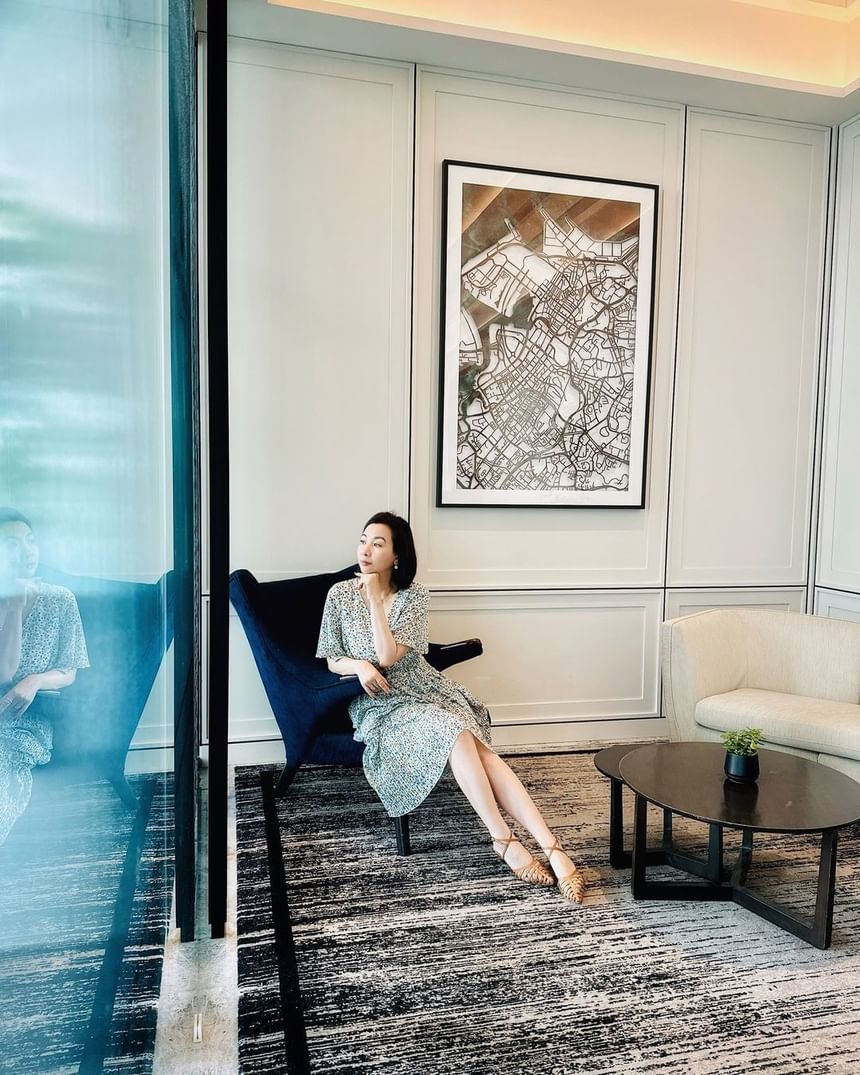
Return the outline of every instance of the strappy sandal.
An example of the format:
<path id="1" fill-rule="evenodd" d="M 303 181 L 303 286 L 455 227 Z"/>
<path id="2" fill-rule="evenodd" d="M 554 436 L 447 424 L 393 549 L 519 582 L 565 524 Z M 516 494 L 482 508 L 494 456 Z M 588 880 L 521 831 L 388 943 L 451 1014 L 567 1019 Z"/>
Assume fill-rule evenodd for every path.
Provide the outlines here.
<path id="1" fill-rule="evenodd" d="M 511 870 L 516 878 L 526 883 L 549 887 L 555 885 L 556 881 L 555 876 L 536 858 L 532 855 L 529 862 L 517 869 L 510 867 L 506 860 L 506 855 L 512 843 L 519 842 L 516 836 L 512 833 L 506 838 L 492 838 L 493 850 Z M 496 848 L 495 844 L 501 844 L 503 848 L 502 852 Z"/>
<path id="2" fill-rule="evenodd" d="M 584 878 L 578 869 L 574 866 L 573 872 L 557 879 L 559 891 L 565 900 L 581 904 L 585 894 L 586 886 Z M 551 847 L 541 847 L 547 857 L 547 861 L 551 864 L 551 855 L 556 852 L 565 853 L 556 836 Z"/>

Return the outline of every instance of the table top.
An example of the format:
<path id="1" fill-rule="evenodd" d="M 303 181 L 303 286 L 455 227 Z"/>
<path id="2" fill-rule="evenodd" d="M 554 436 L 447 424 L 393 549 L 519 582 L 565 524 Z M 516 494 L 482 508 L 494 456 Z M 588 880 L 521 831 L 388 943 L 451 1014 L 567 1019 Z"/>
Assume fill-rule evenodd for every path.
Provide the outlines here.
<path id="1" fill-rule="evenodd" d="M 676 813 L 710 823 L 765 832 L 808 833 L 843 827 L 860 820 L 860 783 L 840 772 L 817 762 L 773 750 L 759 750 L 760 776 L 754 784 L 738 784 L 726 779 L 723 769 L 725 750 L 721 744 L 705 742 L 674 742 L 636 748 L 620 758 L 620 774 L 626 784 L 654 804 L 665 807 Z"/>
<path id="2" fill-rule="evenodd" d="M 594 756 L 594 763 L 597 769 L 606 776 L 617 780 L 622 779 L 619 766 L 621 759 L 642 745 L 635 744 L 624 744 L 608 747 L 601 750 Z"/>

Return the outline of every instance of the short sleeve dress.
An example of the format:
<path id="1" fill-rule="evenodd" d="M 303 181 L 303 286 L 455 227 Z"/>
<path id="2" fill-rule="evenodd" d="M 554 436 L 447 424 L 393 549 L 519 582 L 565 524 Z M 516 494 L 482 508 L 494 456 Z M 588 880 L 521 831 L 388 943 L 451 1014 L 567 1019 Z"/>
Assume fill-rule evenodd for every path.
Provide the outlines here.
<path id="1" fill-rule="evenodd" d="M 88 655 L 77 601 L 71 591 L 64 587 L 39 581 L 36 598 L 23 624 L 21 654 L 19 664 L 11 682 L 17 682 L 27 676 L 55 669 L 67 670 L 89 668 Z"/>
<path id="2" fill-rule="evenodd" d="M 391 817 L 401 816 L 415 809 L 425 799 L 441 777 L 456 738 L 466 729 L 490 747 L 490 721 L 488 709 L 467 690 L 430 666 L 423 656 L 428 650 L 428 590 L 415 583 L 395 594 L 388 618 L 394 640 L 410 649 L 394 666 L 385 670 L 391 693 L 372 698 L 363 693 L 349 704 L 349 714 L 355 729 L 354 739 L 365 744 L 363 767 L 368 780 Z M 347 657 L 379 664 L 374 647 L 370 613 L 363 601 L 355 579 L 338 582 L 327 594 L 316 657 Z"/>
<path id="3" fill-rule="evenodd" d="M 87 668 L 89 663 L 80 615 L 75 597 L 67 588 L 38 581 L 36 597 L 22 626 L 20 661 L 11 681 L 0 685 L 0 696 L 4 695 L 11 686 L 28 676 L 56 669 L 66 670 Z M 11 828 L 29 802 L 32 785 L 32 768 L 50 761 L 52 746 L 52 724 L 40 711 L 37 695 L 34 703 L 21 715 L 0 715 L 0 846 L 4 842 Z"/>

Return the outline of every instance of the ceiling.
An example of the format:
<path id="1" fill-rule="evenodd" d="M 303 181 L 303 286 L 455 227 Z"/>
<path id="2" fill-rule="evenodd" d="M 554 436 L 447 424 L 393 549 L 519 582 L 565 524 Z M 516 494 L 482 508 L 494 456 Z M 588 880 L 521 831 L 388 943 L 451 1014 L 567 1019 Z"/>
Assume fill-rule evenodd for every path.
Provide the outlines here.
<path id="1" fill-rule="evenodd" d="M 267 0 L 272 5 L 401 27 L 595 58 L 616 60 L 671 71 L 705 75 L 760 85 L 844 97 L 860 87 L 860 0 L 587 0 Z"/>

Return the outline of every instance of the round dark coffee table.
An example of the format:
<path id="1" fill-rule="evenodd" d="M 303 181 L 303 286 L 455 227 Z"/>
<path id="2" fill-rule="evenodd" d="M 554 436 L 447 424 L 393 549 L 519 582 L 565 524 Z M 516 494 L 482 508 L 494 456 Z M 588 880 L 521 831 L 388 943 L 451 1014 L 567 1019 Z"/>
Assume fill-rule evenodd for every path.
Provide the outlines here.
<path id="1" fill-rule="evenodd" d="M 620 777 L 636 793 L 631 883 L 634 899 L 732 900 L 817 947 L 828 948 L 831 941 L 838 830 L 860 820 L 860 784 L 844 774 L 816 762 L 772 750 L 759 751 L 761 773 L 755 785 L 739 785 L 725 779 L 723 768 L 725 749 L 717 743 L 683 742 L 645 746 L 626 753 L 618 763 Z M 821 833 L 822 839 L 815 910 L 812 922 L 803 920 L 746 887 L 755 833 Z M 647 881 L 647 807 L 649 802 L 677 814 L 702 821 L 710 825 L 709 854 L 701 869 L 688 870 L 705 878 L 705 884 Z M 729 876 L 722 868 L 722 836 L 724 826 L 743 832 L 738 860 Z M 668 863 L 687 868 L 678 856 L 666 855 Z"/>

